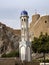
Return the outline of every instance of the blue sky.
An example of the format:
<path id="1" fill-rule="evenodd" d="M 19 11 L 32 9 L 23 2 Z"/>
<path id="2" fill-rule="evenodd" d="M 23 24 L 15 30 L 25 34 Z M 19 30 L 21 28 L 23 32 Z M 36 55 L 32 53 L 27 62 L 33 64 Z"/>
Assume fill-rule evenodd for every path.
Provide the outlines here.
<path id="1" fill-rule="evenodd" d="M 49 0 L 0 0 L 0 22 L 1 22 L 7 25 L 8 26 L 12 27 L 12 28 L 16 29 L 20 28 L 20 22 L 21 24 L 20 19 L 20 17 L 21 11 L 25 9 L 27 12 L 28 10 L 28 14 L 30 18 L 29 19 L 29 23 L 31 21 L 31 17 L 34 13 L 35 15 L 35 10 L 37 10 L 37 14 L 38 13 L 42 15 L 44 15 L 49 14 Z"/>

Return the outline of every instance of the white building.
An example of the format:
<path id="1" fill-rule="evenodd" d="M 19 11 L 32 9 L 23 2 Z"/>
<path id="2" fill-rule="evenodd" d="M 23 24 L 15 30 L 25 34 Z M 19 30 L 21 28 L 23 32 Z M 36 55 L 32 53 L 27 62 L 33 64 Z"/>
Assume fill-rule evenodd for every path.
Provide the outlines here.
<path id="1" fill-rule="evenodd" d="M 31 43 L 29 42 L 29 38 L 28 25 L 28 19 L 29 17 L 27 11 L 26 12 L 25 10 L 21 12 L 20 20 L 21 22 L 21 42 L 19 44 L 19 48 L 20 58 L 22 61 L 26 61 L 30 62 L 31 60 Z"/>

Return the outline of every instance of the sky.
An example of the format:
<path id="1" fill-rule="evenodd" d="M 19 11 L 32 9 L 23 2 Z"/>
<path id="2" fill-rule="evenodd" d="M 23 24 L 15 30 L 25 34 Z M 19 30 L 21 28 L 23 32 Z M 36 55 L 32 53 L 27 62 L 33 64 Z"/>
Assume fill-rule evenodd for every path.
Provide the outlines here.
<path id="1" fill-rule="evenodd" d="M 20 21 L 21 11 L 26 10 L 28 12 L 29 18 L 29 22 L 31 22 L 32 16 L 33 14 L 34 16 L 35 12 L 39 13 L 41 16 L 44 15 L 49 15 L 49 0 L 0 0 L 0 22 L 1 22 L 12 28 L 16 29 L 20 29 L 20 24 L 21 22 Z"/>

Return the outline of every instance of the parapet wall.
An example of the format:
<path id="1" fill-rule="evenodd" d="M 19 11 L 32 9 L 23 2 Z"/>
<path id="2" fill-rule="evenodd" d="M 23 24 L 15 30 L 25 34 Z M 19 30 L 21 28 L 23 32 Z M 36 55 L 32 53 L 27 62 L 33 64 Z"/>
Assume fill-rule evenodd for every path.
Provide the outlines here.
<path id="1" fill-rule="evenodd" d="M 40 15 L 38 14 L 36 14 L 32 16 L 32 23 L 34 24 L 40 17 Z"/>

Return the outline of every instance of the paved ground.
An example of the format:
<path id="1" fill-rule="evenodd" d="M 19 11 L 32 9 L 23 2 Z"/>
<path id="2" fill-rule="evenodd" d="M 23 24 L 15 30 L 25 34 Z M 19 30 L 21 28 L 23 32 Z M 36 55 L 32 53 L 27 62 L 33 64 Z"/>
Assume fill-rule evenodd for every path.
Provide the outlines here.
<path id="1" fill-rule="evenodd" d="M 19 58 L 0 58 L 0 65 L 39 65 L 39 62 L 24 62 L 22 63 Z"/>

